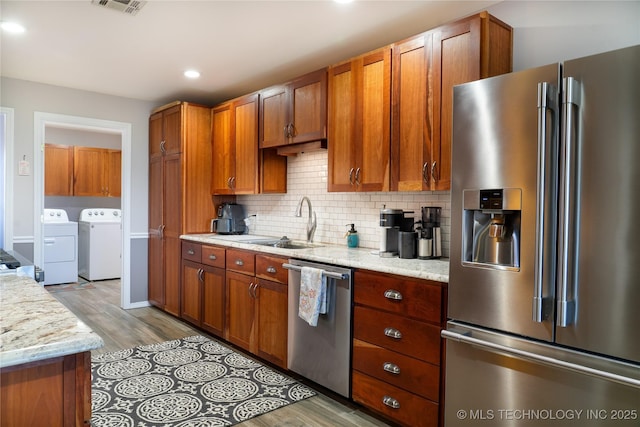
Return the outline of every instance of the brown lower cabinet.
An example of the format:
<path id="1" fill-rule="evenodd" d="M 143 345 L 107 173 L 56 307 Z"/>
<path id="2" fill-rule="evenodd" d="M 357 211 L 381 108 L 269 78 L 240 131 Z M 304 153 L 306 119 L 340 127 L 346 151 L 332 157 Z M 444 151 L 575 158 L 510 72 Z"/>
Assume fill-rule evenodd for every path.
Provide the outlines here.
<path id="1" fill-rule="evenodd" d="M 11 367 L 2 368 L 0 377 L 0 426 L 5 427 L 39 427 L 45 425 L 53 427 L 89 426 L 91 417 L 91 356 L 89 351 Z"/>
<path id="2" fill-rule="evenodd" d="M 354 273 L 354 328 L 353 351 L 352 396 L 354 401 L 401 425 L 410 426 L 440 426 L 443 392 L 443 347 L 440 331 L 445 322 L 446 284 L 366 271 L 359 270 Z"/>
<path id="3" fill-rule="evenodd" d="M 282 266 L 288 259 L 234 249 L 228 249 L 191 242 L 182 241 L 182 273 L 180 318 L 283 368 L 287 367 L 287 272 Z"/>

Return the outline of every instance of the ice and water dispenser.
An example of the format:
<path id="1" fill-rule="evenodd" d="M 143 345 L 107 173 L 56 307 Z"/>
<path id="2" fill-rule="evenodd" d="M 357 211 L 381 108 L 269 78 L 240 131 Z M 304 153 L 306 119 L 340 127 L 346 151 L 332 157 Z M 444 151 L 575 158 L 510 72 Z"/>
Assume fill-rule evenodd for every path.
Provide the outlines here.
<path id="1" fill-rule="evenodd" d="M 522 193 L 521 189 L 513 188 L 499 189 L 463 190 L 463 244 L 462 259 L 463 263 L 477 266 L 519 270 L 520 264 L 520 244 Z"/>

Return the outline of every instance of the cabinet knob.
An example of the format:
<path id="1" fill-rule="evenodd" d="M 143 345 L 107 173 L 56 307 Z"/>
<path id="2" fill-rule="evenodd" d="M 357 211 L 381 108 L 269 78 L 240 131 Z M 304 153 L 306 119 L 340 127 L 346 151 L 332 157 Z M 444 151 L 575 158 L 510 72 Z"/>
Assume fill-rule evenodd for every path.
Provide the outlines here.
<path id="1" fill-rule="evenodd" d="M 394 409 L 398 409 L 400 408 L 400 404 L 399 401 L 389 396 L 385 395 L 383 399 L 383 404 L 390 407 Z"/>
<path id="2" fill-rule="evenodd" d="M 166 153 L 165 144 L 165 140 L 162 140 L 160 143 L 160 150 L 162 153 Z"/>
<path id="3" fill-rule="evenodd" d="M 238 258 L 235 262 L 236 265 L 239 266 L 243 266 L 244 264 L 243 260 L 239 259 Z"/>
<path id="4" fill-rule="evenodd" d="M 208 258 L 211 260 L 216 260 L 217 258 L 217 256 L 213 254 L 210 254 Z"/>
<path id="5" fill-rule="evenodd" d="M 353 177 L 354 169 L 355 168 L 351 168 L 349 172 L 349 181 L 352 186 L 354 183 Z"/>
<path id="6" fill-rule="evenodd" d="M 186 252 L 190 255 L 195 255 L 195 251 L 192 249 L 190 249 Z"/>
<path id="7" fill-rule="evenodd" d="M 402 337 L 402 333 L 396 329 L 394 328 L 389 327 L 384 329 L 384 335 L 394 339 L 401 339 Z"/>
<path id="8" fill-rule="evenodd" d="M 268 266 L 270 267 L 267 267 L 266 271 L 269 273 L 274 274 L 277 272 L 276 268 L 272 266 Z"/>
<path id="9" fill-rule="evenodd" d="M 198 279 L 200 282 L 204 282 L 204 271 L 201 267 L 198 271 L 197 276 L 198 274 Z"/>
<path id="10" fill-rule="evenodd" d="M 395 375 L 399 375 L 400 373 L 400 368 L 395 364 L 389 362 L 385 362 L 383 365 L 383 370 L 387 372 L 391 373 Z"/>
<path id="11" fill-rule="evenodd" d="M 355 183 L 358 187 L 360 184 L 360 174 L 361 170 L 360 167 L 358 167 L 355 172 Z"/>
<path id="12" fill-rule="evenodd" d="M 384 292 L 384 297 L 391 300 L 395 300 L 399 301 L 403 299 L 402 295 L 399 291 L 391 289 L 389 289 Z"/>

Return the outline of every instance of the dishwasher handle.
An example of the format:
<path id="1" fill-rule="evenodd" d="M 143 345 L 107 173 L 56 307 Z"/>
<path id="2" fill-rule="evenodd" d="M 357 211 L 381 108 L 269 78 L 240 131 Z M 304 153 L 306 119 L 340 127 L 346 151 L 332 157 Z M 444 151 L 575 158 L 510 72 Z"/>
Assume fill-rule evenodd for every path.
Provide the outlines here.
<path id="1" fill-rule="evenodd" d="M 322 274 L 326 277 L 335 279 L 340 280 L 344 280 L 349 278 L 348 274 L 339 273 L 323 270 Z M 282 266 L 286 269 L 301 272 L 302 270 L 302 266 L 300 266 L 288 263 L 283 263 Z"/>

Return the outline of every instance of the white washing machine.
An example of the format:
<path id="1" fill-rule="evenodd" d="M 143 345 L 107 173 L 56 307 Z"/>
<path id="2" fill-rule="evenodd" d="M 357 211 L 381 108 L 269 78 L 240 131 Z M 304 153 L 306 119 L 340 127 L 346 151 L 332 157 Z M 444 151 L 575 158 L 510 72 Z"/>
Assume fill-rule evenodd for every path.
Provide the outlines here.
<path id="1" fill-rule="evenodd" d="M 45 278 L 44 285 L 49 285 L 67 283 L 75 283 L 78 279 L 78 222 L 69 221 L 66 211 L 62 209 L 44 209 L 43 219 L 44 237 L 44 266 Z"/>
<path id="2" fill-rule="evenodd" d="M 122 248 L 121 209 L 92 208 L 81 210 L 78 224 L 79 232 L 79 247 L 78 274 L 89 281 L 98 280 L 121 278 L 122 262 L 121 256 Z"/>

